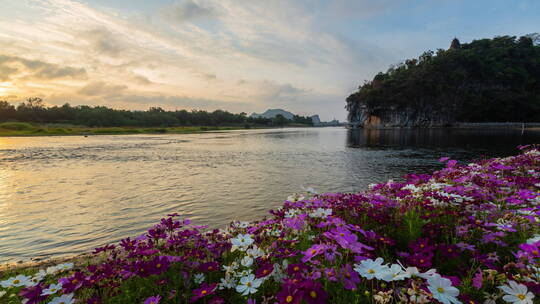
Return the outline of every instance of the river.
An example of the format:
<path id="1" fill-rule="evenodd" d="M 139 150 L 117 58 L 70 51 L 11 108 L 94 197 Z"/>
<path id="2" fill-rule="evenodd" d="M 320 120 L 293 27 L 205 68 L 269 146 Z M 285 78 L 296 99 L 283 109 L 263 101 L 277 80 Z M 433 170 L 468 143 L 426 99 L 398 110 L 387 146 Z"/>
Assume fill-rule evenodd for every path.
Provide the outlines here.
<path id="1" fill-rule="evenodd" d="M 36 137 L 0 137 L 0 263 L 27 260 L 34 257 L 67 256 L 89 251 L 93 248 L 126 237 L 140 234 L 168 213 L 176 212 L 196 223 L 221 228 L 233 220 L 253 220 L 263 217 L 269 209 L 278 207 L 289 194 L 302 191 L 302 187 L 311 187 L 320 192 L 352 192 L 366 189 L 368 184 L 399 178 L 409 172 L 425 173 L 443 167 L 437 160 L 444 155 L 463 162 L 484 156 L 504 156 L 517 153 L 517 144 L 540 143 L 540 132 L 536 131 L 480 130 L 347 130 L 343 128 L 294 128 L 287 129 L 243 130 L 215 133 L 175 135 L 147 135 Z"/>

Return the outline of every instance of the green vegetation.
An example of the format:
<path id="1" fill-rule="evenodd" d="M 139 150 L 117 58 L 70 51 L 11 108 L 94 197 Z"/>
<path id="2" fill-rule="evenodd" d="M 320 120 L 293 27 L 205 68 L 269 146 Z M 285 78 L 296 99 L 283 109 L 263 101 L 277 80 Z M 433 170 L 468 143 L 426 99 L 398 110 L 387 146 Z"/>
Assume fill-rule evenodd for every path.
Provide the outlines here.
<path id="1" fill-rule="evenodd" d="M 522 37 L 506 36 L 477 40 L 462 45 L 456 38 L 448 50 L 427 51 L 416 59 L 410 59 L 398 65 L 390 67 L 386 73 L 379 73 L 371 81 L 367 81 L 354 93 L 347 98 L 347 107 L 350 122 L 364 122 L 371 116 L 376 116 L 384 123 L 395 121 L 402 124 L 421 125 L 428 121 L 436 121 L 442 124 L 458 121 L 463 122 L 540 122 L 540 48 L 538 44 L 540 35 L 532 34 Z"/>
<path id="2" fill-rule="evenodd" d="M 0 136 L 83 135 L 99 134 L 176 133 L 188 133 L 225 130 L 291 126 L 295 127 L 312 126 L 311 118 L 295 115 L 292 120 L 287 119 L 280 115 L 274 118 L 259 118 L 247 117 L 246 113 L 236 114 L 221 110 L 210 112 L 199 110 L 185 111 L 187 110 L 166 111 L 161 108 L 151 108 L 147 111 L 117 110 L 101 106 L 92 107 L 88 106 L 72 106 L 66 103 L 62 106 L 46 107 L 42 99 L 38 98 L 30 98 L 16 107 L 6 101 L 0 101 Z"/>
<path id="3" fill-rule="evenodd" d="M 46 124 L 57 124 L 79 126 L 70 129 L 77 129 L 81 126 L 101 128 L 97 130 L 87 130 L 87 132 L 138 133 L 134 130 L 143 130 L 139 132 L 181 132 L 197 130 L 204 128 L 211 129 L 264 127 L 297 124 L 312 126 L 311 118 L 295 115 L 292 120 L 275 118 L 261 118 L 247 117 L 247 113 L 236 114 L 221 110 L 211 112 L 200 110 L 193 110 L 189 112 L 185 110 L 167 111 L 158 107 L 153 107 L 146 111 L 117 110 L 102 106 L 72 106 L 67 103 L 62 106 L 46 107 L 42 99 L 38 98 L 30 98 L 16 107 L 6 101 L 0 101 L 0 122 L 9 122 L 14 121 L 41 125 Z M 26 124 L 9 123 L 3 130 L 34 132 L 36 127 Z M 68 134 L 72 131 L 62 126 L 57 128 L 44 128 L 40 132 L 63 132 L 63 128 Z M 114 129 L 100 129 L 105 127 L 115 127 Z"/>
<path id="4" fill-rule="evenodd" d="M 148 128 L 130 127 L 89 127 L 69 125 L 53 124 L 34 125 L 29 123 L 13 122 L 0 123 L 0 136 L 36 136 L 59 135 L 97 135 L 142 134 L 162 134 L 166 133 L 171 134 L 193 133 L 209 131 L 221 131 L 247 128 L 243 125 L 231 126 L 189 126 L 167 127 L 152 127 Z M 256 126 L 261 129 L 264 126 Z"/>

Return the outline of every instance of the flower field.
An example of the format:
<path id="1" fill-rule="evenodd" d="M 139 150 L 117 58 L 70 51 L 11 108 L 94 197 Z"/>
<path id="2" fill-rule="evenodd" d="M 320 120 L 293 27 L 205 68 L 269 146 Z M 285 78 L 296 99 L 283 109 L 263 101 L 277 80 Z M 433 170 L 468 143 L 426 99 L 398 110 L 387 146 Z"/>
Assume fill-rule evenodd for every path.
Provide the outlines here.
<path id="1" fill-rule="evenodd" d="M 409 174 L 400 182 L 391 181 L 370 186 L 369 191 L 353 194 L 333 193 L 290 196 L 280 209 L 271 211 L 269 217 L 253 222 L 234 222 L 225 230 L 209 230 L 173 213 L 139 237 L 123 239 L 119 244 L 95 249 L 96 260 L 80 267 L 67 263 L 37 271 L 7 272 L 0 275 L 0 303 L 142 303 L 146 304 L 167 303 L 309 303 L 540 303 L 540 151 L 535 147 L 521 147 L 521 154 L 512 157 L 483 160 L 469 164 L 460 164 L 454 160 L 440 159 L 447 167 L 430 175 Z"/>

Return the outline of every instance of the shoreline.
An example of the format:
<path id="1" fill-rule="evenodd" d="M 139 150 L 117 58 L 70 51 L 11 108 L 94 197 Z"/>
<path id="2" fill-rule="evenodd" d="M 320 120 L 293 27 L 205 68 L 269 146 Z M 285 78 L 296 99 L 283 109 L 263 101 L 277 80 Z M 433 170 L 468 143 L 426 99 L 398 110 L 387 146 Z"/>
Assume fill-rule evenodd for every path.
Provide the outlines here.
<path id="1" fill-rule="evenodd" d="M 17 130 L 2 128 L 0 124 L 0 137 L 27 137 L 50 136 L 83 136 L 106 135 L 122 135 L 145 134 L 189 134 L 209 132 L 215 132 L 235 130 L 264 129 L 270 128 L 272 127 L 260 126 L 251 126 L 247 128 L 244 126 L 224 126 L 214 127 L 216 126 L 170 127 L 161 128 L 155 127 L 149 128 L 127 127 L 87 127 L 71 126 L 67 127 L 53 126 L 32 126 L 32 129 L 27 129 Z"/>
<path id="2" fill-rule="evenodd" d="M 455 129 L 487 130 L 493 129 L 494 130 L 531 130 L 535 131 L 540 130 L 540 123 L 528 123 L 498 122 L 475 123 L 462 122 L 456 123 L 446 126 L 439 125 L 427 126 L 410 126 L 388 125 L 374 125 L 362 126 L 357 123 L 348 123 L 345 127 L 348 129 L 382 130 L 393 129 L 446 129 L 450 130 Z"/>
<path id="3" fill-rule="evenodd" d="M 118 135 L 149 134 L 153 135 L 174 134 L 191 134 L 211 132 L 217 132 L 237 130 L 249 130 L 291 128 L 310 128 L 315 126 L 295 124 L 282 126 L 249 125 L 235 126 L 199 126 L 161 127 L 150 127 L 146 128 L 134 127 L 96 127 L 49 125 L 34 125 L 26 124 L 31 126 L 23 129 L 13 129 L 5 128 L 0 122 L 0 138 L 5 137 L 27 137 L 50 136 L 80 136 L 109 135 Z"/>

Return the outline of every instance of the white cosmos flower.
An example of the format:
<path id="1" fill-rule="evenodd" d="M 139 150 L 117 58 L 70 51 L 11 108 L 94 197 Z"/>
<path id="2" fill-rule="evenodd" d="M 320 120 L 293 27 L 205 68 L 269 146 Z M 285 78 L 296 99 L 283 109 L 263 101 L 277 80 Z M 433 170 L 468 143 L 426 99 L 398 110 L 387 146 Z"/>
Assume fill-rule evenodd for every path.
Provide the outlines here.
<path id="1" fill-rule="evenodd" d="M 295 202 L 303 200 L 305 197 L 302 195 L 298 194 L 295 194 L 291 195 L 287 197 L 287 201 L 291 202 Z"/>
<path id="2" fill-rule="evenodd" d="M 526 304 L 533 304 L 533 300 L 534 296 L 531 292 L 530 293 L 525 285 L 516 283 L 515 281 L 509 280 L 509 285 L 504 285 L 497 287 L 506 293 L 505 294 L 502 299 L 509 303 Z"/>
<path id="3" fill-rule="evenodd" d="M 241 261 L 241 265 L 245 267 L 250 267 L 253 263 L 253 259 L 249 256 L 245 256 Z"/>
<path id="4" fill-rule="evenodd" d="M 58 272 L 60 270 L 56 267 L 58 266 L 51 266 L 47 268 L 46 271 L 47 274 L 54 274 Z"/>
<path id="5" fill-rule="evenodd" d="M 199 274 L 195 274 L 194 278 L 194 282 L 197 284 L 200 284 L 205 281 L 205 275 L 202 273 L 197 273 Z"/>
<path id="6" fill-rule="evenodd" d="M 536 234 L 534 236 L 526 241 L 527 244 L 533 244 L 539 241 L 540 241 L 540 235 Z"/>
<path id="7" fill-rule="evenodd" d="M 219 290 L 235 288 L 236 284 L 234 277 L 233 277 L 228 274 L 226 274 L 224 278 L 221 278 L 221 282 L 218 285 Z"/>
<path id="8" fill-rule="evenodd" d="M 287 260 L 283 260 L 282 265 L 281 265 L 277 263 L 274 264 L 274 269 L 271 275 L 277 283 L 278 282 L 282 282 L 287 276 L 286 272 L 285 271 L 288 267 L 288 262 Z"/>
<path id="9" fill-rule="evenodd" d="M 41 295 L 45 296 L 48 295 L 55 294 L 60 290 L 62 289 L 62 285 L 60 284 L 51 284 L 48 288 L 43 290 Z"/>
<path id="10" fill-rule="evenodd" d="M 235 251 L 237 249 L 241 249 L 239 250 L 245 251 L 246 247 L 251 246 L 249 245 L 253 244 L 254 240 L 250 234 L 238 234 L 236 238 L 231 239 L 232 247 L 231 251 Z"/>
<path id="11" fill-rule="evenodd" d="M 34 275 L 31 279 L 32 283 L 33 282 L 35 286 L 36 285 L 44 279 L 47 274 L 45 270 L 41 269 L 40 271 L 35 274 Z"/>
<path id="12" fill-rule="evenodd" d="M 66 271 L 71 269 L 75 266 L 74 265 L 73 263 L 62 263 L 64 264 L 60 264 L 55 267 L 60 271 Z"/>
<path id="13" fill-rule="evenodd" d="M 4 281 L 1 281 L 0 284 L 3 288 L 16 287 L 27 286 L 27 287 L 31 286 L 35 285 L 34 284 L 29 276 L 21 275 L 17 275 L 16 277 L 12 277 Z"/>
<path id="14" fill-rule="evenodd" d="M 0 298 L 4 296 L 7 292 L 5 291 L 0 291 Z"/>
<path id="15" fill-rule="evenodd" d="M 237 277 L 244 277 L 249 275 L 252 274 L 252 270 L 250 269 L 245 269 L 241 271 L 234 274 Z"/>
<path id="16" fill-rule="evenodd" d="M 65 295 L 61 295 L 63 296 L 53 298 L 53 300 L 48 304 L 71 304 L 75 303 L 75 300 L 73 298 L 73 294 L 67 294 Z"/>
<path id="17" fill-rule="evenodd" d="M 392 264 L 384 274 L 382 279 L 387 282 L 394 281 L 403 280 L 406 278 L 406 274 L 404 271 L 402 266 L 397 264 Z"/>
<path id="18" fill-rule="evenodd" d="M 378 279 L 382 279 L 389 268 L 387 265 L 383 265 L 384 259 L 380 257 L 374 261 L 371 259 L 364 260 L 359 263 L 361 264 L 355 264 L 354 270 L 360 274 L 361 276 L 366 278 L 370 280 L 374 278 Z"/>
<path id="19" fill-rule="evenodd" d="M 303 212 L 303 210 L 299 209 L 290 209 L 286 211 L 284 217 L 287 218 L 291 218 L 295 217 Z"/>
<path id="20" fill-rule="evenodd" d="M 246 228 L 248 227 L 250 223 L 246 221 L 239 221 L 241 222 L 237 222 L 235 226 L 239 228 Z"/>
<path id="21" fill-rule="evenodd" d="M 232 262 L 231 265 L 228 266 L 224 265 L 222 267 L 225 272 L 226 270 L 226 273 L 235 272 L 235 270 L 237 270 L 239 266 L 237 262 Z"/>
<path id="22" fill-rule="evenodd" d="M 256 279 L 254 275 L 251 274 L 240 279 L 240 284 L 236 287 L 236 291 L 244 296 L 247 295 L 256 293 L 258 291 L 257 288 L 262 284 L 262 280 L 260 279 Z"/>
<path id="23" fill-rule="evenodd" d="M 325 218 L 331 215 L 332 213 L 332 209 L 318 208 L 317 209 L 310 213 L 309 216 L 313 218 Z"/>
<path id="24" fill-rule="evenodd" d="M 431 269 L 423 273 L 419 271 L 417 267 L 408 267 L 404 269 L 404 274 L 403 274 L 405 278 L 410 278 L 415 276 L 418 277 L 425 279 L 427 279 L 432 276 L 437 274 L 435 269 Z"/>
<path id="25" fill-rule="evenodd" d="M 254 246 L 246 251 L 247 255 L 252 258 L 258 258 L 264 255 L 265 253 L 264 251 L 255 245 Z"/>
<path id="26" fill-rule="evenodd" d="M 428 287 L 434 298 L 444 304 L 449 304 L 454 303 L 458 304 L 463 303 L 456 298 L 459 294 L 459 290 L 453 286 L 450 280 L 442 277 L 438 274 L 435 274 L 427 279 Z"/>

